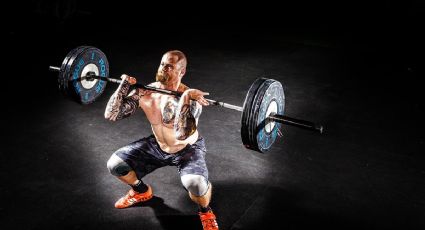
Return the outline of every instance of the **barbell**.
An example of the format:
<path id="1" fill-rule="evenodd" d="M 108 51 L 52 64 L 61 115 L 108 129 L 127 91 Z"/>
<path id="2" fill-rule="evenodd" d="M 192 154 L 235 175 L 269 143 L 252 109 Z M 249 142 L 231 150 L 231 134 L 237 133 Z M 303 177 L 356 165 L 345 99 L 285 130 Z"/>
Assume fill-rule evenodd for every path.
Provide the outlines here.
<path id="1" fill-rule="evenodd" d="M 280 134 L 281 123 L 321 133 L 323 132 L 323 126 L 312 122 L 293 118 L 284 115 L 285 101 L 285 97 L 282 84 L 277 80 L 262 77 L 255 80 L 249 88 L 242 107 L 215 100 L 206 99 L 210 104 L 242 112 L 241 121 L 241 135 L 243 144 L 246 148 L 260 152 L 268 151 Z M 109 78 L 109 64 L 105 54 L 100 49 L 90 46 L 80 46 L 70 51 L 64 59 L 60 67 L 49 66 L 49 70 L 59 72 L 58 77 L 59 90 L 64 94 L 74 99 L 78 102 L 85 105 L 92 103 L 102 94 L 106 86 L 107 82 L 118 83 L 122 83 L 120 79 Z M 136 82 L 135 87 L 175 96 L 180 97 L 183 93 L 177 91 L 162 89 L 138 83 Z"/>

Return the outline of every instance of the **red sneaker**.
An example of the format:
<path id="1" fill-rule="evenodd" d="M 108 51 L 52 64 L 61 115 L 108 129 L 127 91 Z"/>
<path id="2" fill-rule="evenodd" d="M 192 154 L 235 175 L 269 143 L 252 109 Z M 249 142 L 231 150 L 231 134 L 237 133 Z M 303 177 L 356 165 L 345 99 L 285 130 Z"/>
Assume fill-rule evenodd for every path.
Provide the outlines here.
<path id="1" fill-rule="evenodd" d="M 147 185 L 148 186 L 148 190 L 147 191 L 143 193 L 139 193 L 135 191 L 132 189 L 130 189 L 126 195 L 122 197 L 115 203 L 115 207 L 119 209 L 121 209 L 126 208 L 138 203 L 146 201 L 152 198 L 153 196 L 153 194 L 151 186 Z"/>
<path id="2" fill-rule="evenodd" d="M 219 229 L 218 226 L 216 219 L 216 217 L 212 211 L 212 210 L 209 211 L 205 213 L 201 212 L 199 212 L 199 214 L 201 221 L 204 230 L 217 230 Z"/>

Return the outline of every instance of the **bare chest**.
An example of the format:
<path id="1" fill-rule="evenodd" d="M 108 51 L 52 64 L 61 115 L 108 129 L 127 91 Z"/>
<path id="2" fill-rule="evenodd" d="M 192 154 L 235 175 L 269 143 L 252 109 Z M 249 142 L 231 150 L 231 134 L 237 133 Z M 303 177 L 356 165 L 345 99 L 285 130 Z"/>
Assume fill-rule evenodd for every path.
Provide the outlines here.
<path id="1" fill-rule="evenodd" d="M 178 102 L 177 98 L 168 95 L 158 94 L 151 94 L 150 97 L 142 101 L 140 104 L 146 115 L 148 119 L 152 125 L 157 125 L 161 124 L 169 128 L 172 128 L 174 123 L 174 119 L 176 115 L 176 111 Z"/>

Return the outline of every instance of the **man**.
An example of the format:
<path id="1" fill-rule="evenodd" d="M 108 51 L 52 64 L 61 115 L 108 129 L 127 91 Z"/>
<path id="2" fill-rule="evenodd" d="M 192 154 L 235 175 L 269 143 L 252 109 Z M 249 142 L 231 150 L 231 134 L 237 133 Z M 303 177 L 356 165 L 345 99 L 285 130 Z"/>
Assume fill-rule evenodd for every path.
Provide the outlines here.
<path id="1" fill-rule="evenodd" d="M 149 200 L 153 195 L 151 186 L 144 183 L 142 178 L 156 169 L 168 165 L 176 166 L 180 175 L 182 184 L 188 192 L 191 199 L 199 205 L 199 215 L 204 229 L 218 229 L 215 215 L 209 206 L 212 190 L 212 186 L 208 179 L 208 172 L 205 161 L 206 148 L 204 142 L 197 129 L 198 120 L 202 110 L 202 106 L 207 106 L 208 102 L 203 96 L 209 94 L 196 89 L 191 89 L 181 83 L 181 79 L 186 73 L 187 59 L 181 51 L 173 50 L 164 54 L 156 75 L 156 82 L 151 83 L 150 86 L 169 90 L 178 91 L 183 93 L 180 98 L 174 96 L 141 89 L 136 89 L 128 93 L 130 86 L 136 83 L 135 78 L 125 75 L 121 75 L 122 81 L 115 93 L 111 96 L 105 111 L 105 118 L 114 121 L 122 119 L 134 114 L 139 107 L 143 110 L 152 127 L 153 135 L 141 139 L 119 149 L 108 160 L 107 166 L 111 173 L 123 182 L 131 186 L 129 192 L 115 203 L 115 208 L 127 208 L 137 203 Z"/>

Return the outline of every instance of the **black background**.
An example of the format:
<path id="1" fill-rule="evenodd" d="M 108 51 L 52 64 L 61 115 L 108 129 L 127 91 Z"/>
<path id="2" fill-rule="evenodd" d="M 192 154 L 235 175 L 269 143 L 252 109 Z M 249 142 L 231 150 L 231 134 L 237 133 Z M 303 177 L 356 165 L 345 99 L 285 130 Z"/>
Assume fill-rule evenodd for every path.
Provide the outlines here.
<path id="1" fill-rule="evenodd" d="M 425 6 L 422 1 L 299 1 L 221 2 L 217 1 L 177 2 L 131 2 L 75 1 L 46 1 L 10 2 L 2 11 L 3 62 L 1 100 L 2 107 L 1 194 L 0 215 L 5 228 L 44 229 L 48 228 L 75 229 L 128 229 L 139 228 L 170 229 L 177 226 L 198 230 L 197 218 L 186 211 L 194 207 L 183 200 L 173 209 L 159 201 L 174 199 L 167 191 L 177 190 L 180 197 L 184 195 L 178 180 L 165 180 L 169 172 L 161 171 L 147 180 L 157 181 L 158 198 L 148 206 L 156 213 L 152 219 L 143 205 L 141 211 L 116 212 L 111 205 L 126 189 L 109 175 L 104 166 L 112 151 L 135 138 L 137 132 L 130 123 L 110 124 L 102 120 L 102 112 L 108 96 L 103 97 L 88 110 L 63 98 L 57 88 L 55 75 L 46 70 L 49 65 L 59 65 L 67 52 L 80 45 L 92 45 L 100 48 L 108 55 L 112 77 L 125 72 L 137 76 L 153 74 L 163 52 L 172 48 L 183 49 L 191 57 L 203 57 L 201 53 L 215 54 L 209 59 L 193 60 L 192 70 L 213 72 L 208 80 L 190 78 L 195 86 L 210 89 L 221 99 L 240 105 L 249 80 L 240 75 L 226 76 L 226 60 L 233 64 L 247 56 L 259 56 L 248 63 L 234 66 L 235 72 L 239 68 L 283 68 L 287 56 L 300 75 L 281 78 L 288 83 L 288 108 L 295 115 L 323 122 L 329 134 L 320 137 L 289 128 L 285 144 L 278 143 L 271 154 L 258 156 L 226 141 L 239 140 L 237 131 L 224 136 L 220 131 L 239 128 L 236 124 L 220 121 L 221 112 L 212 109 L 203 115 L 207 120 L 204 129 L 207 140 L 224 142 L 221 147 L 210 144 L 210 175 L 217 184 L 212 206 L 216 208 L 220 225 L 227 229 L 259 229 L 271 224 L 281 225 L 275 229 L 309 229 L 313 227 L 332 229 L 422 229 L 425 225 L 424 178 L 424 104 L 423 100 L 424 52 L 423 22 Z M 99 127 L 99 131 L 86 131 L 84 141 L 72 136 L 74 123 Z M 267 172 L 271 182 L 250 174 L 257 163 L 259 172 Z M 106 200 L 98 200 L 101 196 L 97 188 L 113 194 Z M 282 58 L 280 64 L 267 64 L 268 56 Z M 276 168 L 270 172 L 261 166 L 265 162 Z M 238 115 L 226 113 L 228 120 L 238 119 Z M 91 162 L 84 152 L 96 157 L 96 163 Z M 233 84 L 234 93 L 221 89 Z M 96 177 L 90 177 L 92 170 L 103 173 Z M 248 167 L 232 171 L 239 163 Z M 91 139 L 98 132 L 103 132 L 104 136 Z M 85 151 L 88 146 L 103 146 Z M 104 93 L 109 95 L 113 90 L 112 86 Z M 137 124 L 147 128 L 145 121 Z"/>
<path id="2" fill-rule="evenodd" d="M 156 42 L 166 41 L 171 37 L 175 40 L 196 41 L 192 44 L 208 44 L 219 47 L 228 47 L 240 43 L 251 43 L 256 47 L 255 41 L 270 37 L 285 39 L 291 38 L 293 41 L 306 39 L 338 46 L 346 57 L 356 60 L 358 53 L 367 52 L 366 57 L 377 66 L 393 67 L 395 71 L 408 71 L 408 80 L 402 81 L 392 76 L 367 78 L 369 84 L 397 85 L 404 84 L 399 89 L 411 92 L 410 87 L 415 87 L 421 69 L 423 45 L 422 25 L 424 5 L 419 1 L 352 1 L 341 3 L 330 1 L 314 2 L 304 1 L 291 1 L 273 2 L 269 1 L 253 2 L 231 2 L 214 1 L 189 3 L 181 2 L 149 2 L 136 4 L 130 2 L 108 3 L 100 1 L 47 1 L 12 2 L 4 9 L 3 20 L 3 31 L 6 37 L 5 48 L 7 52 L 8 60 L 14 60 L 7 65 L 22 66 L 21 60 L 28 60 L 28 53 L 35 55 L 46 55 L 64 46 L 58 54 L 82 43 L 123 41 Z M 24 63 L 37 71 L 46 58 L 38 58 Z"/>

